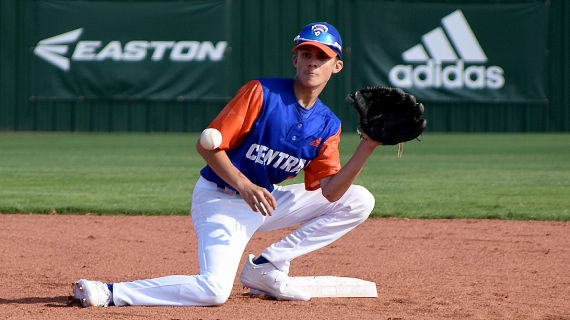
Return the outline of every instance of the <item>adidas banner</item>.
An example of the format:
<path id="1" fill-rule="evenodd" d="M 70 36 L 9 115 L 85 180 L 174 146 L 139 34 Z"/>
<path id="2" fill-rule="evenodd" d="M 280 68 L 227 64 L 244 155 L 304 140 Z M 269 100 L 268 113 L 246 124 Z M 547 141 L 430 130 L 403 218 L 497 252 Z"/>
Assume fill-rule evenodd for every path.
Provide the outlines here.
<path id="1" fill-rule="evenodd" d="M 225 74 L 226 50 L 228 46 L 227 37 L 225 1 L 143 2 L 63 1 L 36 1 L 38 25 L 34 38 L 35 46 L 31 57 L 36 77 L 30 79 L 35 96 L 39 98 L 67 99 L 88 98 L 183 100 L 218 98 L 225 97 L 223 85 L 217 80 Z"/>
<path id="2" fill-rule="evenodd" d="M 403 88 L 424 100 L 439 101 L 513 102 L 547 102 L 546 69 L 548 65 L 547 47 L 548 35 L 548 11 L 545 2 L 540 1 L 514 4 L 457 4 L 380 1 L 356 1 L 355 14 L 352 67 L 357 78 L 355 88 L 367 85 L 384 85 Z"/>

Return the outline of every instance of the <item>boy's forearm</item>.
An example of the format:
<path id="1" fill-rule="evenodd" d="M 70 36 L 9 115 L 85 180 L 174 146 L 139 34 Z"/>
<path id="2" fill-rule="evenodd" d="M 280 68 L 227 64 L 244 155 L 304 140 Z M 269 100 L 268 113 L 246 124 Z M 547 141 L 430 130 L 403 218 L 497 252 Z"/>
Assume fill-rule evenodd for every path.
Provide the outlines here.
<path id="1" fill-rule="evenodd" d="M 198 141 L 196 145 L 196 150 L 204 159 L 213 171 L 228 184 L 238 191 L 243 200 L 251 207 L 252 211 L 271 216 L 277 207 L 276 200 L 267 189 L 256 185 L 249 179 L 233 164 L 224 150 L 205 150 Z"/>
<path id="2" fill-rule="evenodd" d="M 240 189 L 244 183 L 251 183 L 249 179 L 238 170 L 233 164 L 229 158 L 224 150 L 207 150 L 202 147 L 199 142 L 196 145 L 196 150 L 217 175 L 230 185 L 236 189 Z"/>
<path id="3" fill-rule="evenodd" d="M 336 201 L 342 197 L 356 178 L 364 166 L 366 162 L 374 150 L 379 144 L 370 139 L 366 139 L 361 141 L 353 155 L 345 165 L 341 169 L 341 170 L 334 175 L 321 179 L 321 187 L 323 196 L 332 202 Z"/>

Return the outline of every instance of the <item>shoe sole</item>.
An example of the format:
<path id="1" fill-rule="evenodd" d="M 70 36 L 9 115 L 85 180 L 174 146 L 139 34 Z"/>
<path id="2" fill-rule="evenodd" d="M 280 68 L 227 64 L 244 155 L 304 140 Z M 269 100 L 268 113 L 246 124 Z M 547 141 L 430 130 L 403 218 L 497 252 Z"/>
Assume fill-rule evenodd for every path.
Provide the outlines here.
<path id="1" fill-rule="evenodd" d="M 266 295 L 274 298 L 278 300 L 279 301 L 293 301 L 295 300 L 288 299 L 288 300 L 277 297 L 269 293 L 263 291 L 250 288 L 250 294 L 253 295 Z"/>
<path id="2" fill-rule="evenodd" d="M 279 301 L 307 301 L 311 299 L 288 296 L 284 296 L 282 295 L 280 296 L 273 294 L 260 290 L 252 288 L 250 288 L 246 286 L 246 287 L 250 289 L 250 294 L 253 295 L 266 295 L 274 298 Z"/>
<path id="3" fill-rule="evenodd" d="M 269 293 L 262 291 L 250 288 L 250 294 L 253 295 L 266 295 L 274 298 L 279 301 L 295 301 L 290 299 L 287 300 L 277 297 Z"/>

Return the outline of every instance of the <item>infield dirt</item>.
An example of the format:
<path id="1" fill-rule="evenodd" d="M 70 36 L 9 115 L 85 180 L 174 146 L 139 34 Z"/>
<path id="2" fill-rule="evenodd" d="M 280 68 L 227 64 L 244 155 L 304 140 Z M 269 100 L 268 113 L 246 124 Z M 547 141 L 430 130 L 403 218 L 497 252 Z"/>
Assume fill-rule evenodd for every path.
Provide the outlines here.
<path id="1" fill-rule="evenodd" d="M 291 275 L 329 275 L 355 277 L 376 282 L 379 298 L 319 298 L 304 302 L 277 301 L 265 296 L 250 296 L 236 278 L 230 299 L 221 307 L 131 307 L 81 308 L 76 304 L 68 304 L 72 281 L 84 278 L 109 282 L 126 281 L 176 274 L 198 274 L 196 239 L 190 216 L 154 216 L 16 215 L 0 214 L 0 318 L 11 319 L 242 319 L 521 319 L 570 320 L 570 222 L 475 220 L 437 220 L 371 219 L 331 245 L 292 262 Z M 286 235 L 289 230 L 255 234 L 244 253 L 238 275 L 248 252 L 257 254 L 268 245 Z"/>

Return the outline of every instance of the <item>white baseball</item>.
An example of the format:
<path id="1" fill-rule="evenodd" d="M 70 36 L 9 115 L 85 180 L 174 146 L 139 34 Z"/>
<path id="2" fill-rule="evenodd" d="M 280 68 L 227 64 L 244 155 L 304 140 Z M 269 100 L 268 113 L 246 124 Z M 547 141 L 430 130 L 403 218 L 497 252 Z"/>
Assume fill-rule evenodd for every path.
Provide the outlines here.
<path id="1" fill-rule="evenodd" d="M 221 145 L 222 141 L 222 136 L 219 130 L 218 130 L 214 128 L 208 128 L 204 130 L 203 130 L 200 137 L 200 143 L 203 148 L 209 150 L 213 150 L 217 148 Z"/>

